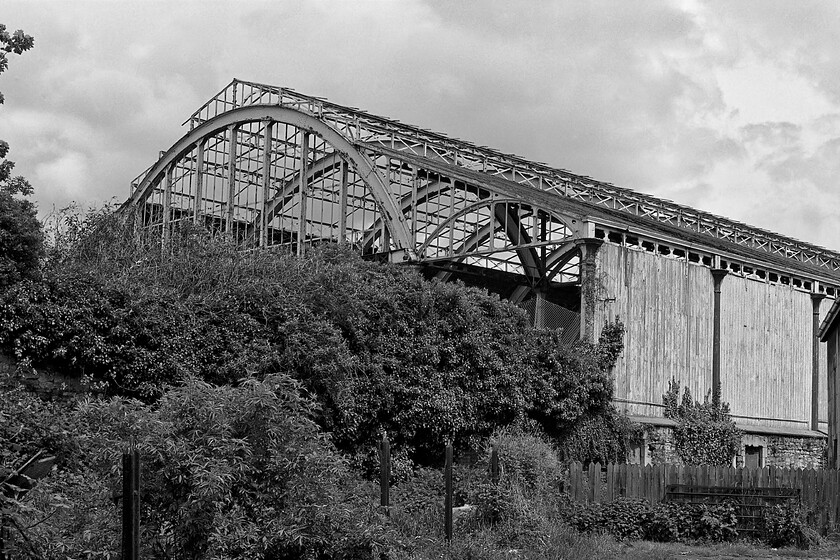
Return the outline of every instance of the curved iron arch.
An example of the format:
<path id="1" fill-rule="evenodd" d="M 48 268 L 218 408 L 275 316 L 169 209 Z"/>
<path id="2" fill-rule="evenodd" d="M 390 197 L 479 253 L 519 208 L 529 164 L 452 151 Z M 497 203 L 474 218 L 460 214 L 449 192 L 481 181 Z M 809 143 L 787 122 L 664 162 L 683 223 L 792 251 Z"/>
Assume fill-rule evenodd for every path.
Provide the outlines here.
<path id="1" fill-rule="evenodd" d="M 352 165 L 356 173 L 368 187 L 383 216 L 395 247 L 406 251 L 411 259 L 415 258 L 414 251 L 403 215 L 390 195 L 385 181 L 369 158 L 359 151 L 352 142 L 320 119 L 306 112 L 277 105 L 251 105 L 230 110 L 206 121 L 189 132 L 170 147 L 150 169 L 139 184 L 124 207 L 136 207 L 150 196 L 155 186 L 163 177 L 169 167 L 192 150 L 197 142 L 211 136 L 229 127 L 254 122 L 265 121 L 276 122 L 295 126 L 302 130 L 316 134 L 330 144 L 338 154 Z"/>

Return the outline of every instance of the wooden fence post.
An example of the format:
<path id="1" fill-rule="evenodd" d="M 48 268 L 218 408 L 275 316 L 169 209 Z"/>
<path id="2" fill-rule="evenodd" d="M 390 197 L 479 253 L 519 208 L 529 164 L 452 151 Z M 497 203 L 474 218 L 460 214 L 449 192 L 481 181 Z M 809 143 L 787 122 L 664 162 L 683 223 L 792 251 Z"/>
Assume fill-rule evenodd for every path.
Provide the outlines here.
<path id="1" fill-rule="evenodd" d="M 445 538 L 447 543 L 451 543 L 453 534 L 453 514 L 452 510 L 453 502 L 452 467 L 453 457 L 452 442 L 447 442 L 445 450 L 445 520 Z"/>
<path id="2" fill-rule="evenodd" d="M 390 494 L 389 490 L 390 486 L 391 463 L 390 456 L 390 443 L 386 433 L 383 434 L 380 444 L 380 504 L 383 509 L 386 516 L 390 516 Z"/>
<path id="3" fill-rule="evenodd" d="M 122 459 L 123 489 L 122 528 L 122 560 L 138 560 L 139 550 L 139 535 L 140 531 L 139 522 L 140 492 L 139 488 L 140 468 L 139 453 L 133 438 L 127 451 L 123 452 Z"/>
<path id="4" fill-rule="evenodd" d="M 499 483 L 500 477 L 500 470 L 498 449 L 498 445 L 494 442 L 492 446 L 490 461 L 490 471 L 491 481 L 495 484 Z"/>

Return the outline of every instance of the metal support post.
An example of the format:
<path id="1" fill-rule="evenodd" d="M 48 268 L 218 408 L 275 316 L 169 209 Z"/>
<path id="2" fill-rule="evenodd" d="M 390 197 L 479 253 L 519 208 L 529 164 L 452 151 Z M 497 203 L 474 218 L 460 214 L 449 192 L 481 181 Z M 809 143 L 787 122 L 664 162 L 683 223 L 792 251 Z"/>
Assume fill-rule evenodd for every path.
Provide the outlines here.
<path id="1" fill-rule="evenodd" d="M 721 283 L 728 273 L 726 269 L 712 269 L 711 273 L 713 277 L 714 285 L 713 330 L 712 374 L 712 394 L 720 398 L 722 390 L 721 383 L 721 290 Z"/>
<path id="2" fill-rule="evenodd" d="M 198 224 L 201 218 L 201 207 L 203 202 L 204 190 L 204 164 L 205 140 L 199 140 L 196 144 L 196 158 L 195 181 L 196 189 L 193 212 L 193 223 Z"/>
<path id="3" fill-rule="evenodd" d="M 418 184 L 419 180 L 418 173 L 418 169 L 415 165 L 410 166 L 412 174 L 412 179 L 411 184 L 412 188 L 411 197 L 411 217 L 410 234 L 412 249 L 416 248 L 417 232 L 417 214 L 418 192 Z"/>
<path id="4" fill-rule="evenodd" d="M 812 332 L 812 377 L 811 400 L 811 419 L 810 424 L 812 430 L 818 431 L 819 427 L 819 400 L 820 384 L 819 380 L 820 366 L 820 341 L 819 337 L 820 321 L 820 305 L 826 295 L 819 293 L 812 293 L 811 298 L 813 309 Z"/>
<path id="5" fill-rule="evenodd" d="M 174 168 L 174 164 L 170 164 L 165 171 L 162 207 L 162 242 L 164 246 L 168 243 L 170 237 L 171 217 L 171 198 Z"/>
<path id="6" fill-rule="evenodd" d="M 226 232 L 229 236 L 233 237 L 234 201 L 236 194 L 236 165 L 237 129 L 235 125 L 231 125 L 228 129 L 229 152 L 228 157 L 228 185 L 226 215 Z"/>
<path id="7" fill-rule="evenodd" d="M 596 254 L 598 250 L 603 243 L 603 239 L 593 238 L 585 238 L 580 248 L 581 254 L 580 270 L 581 292 L 581 323 L 580 327 L 581 339 L 592 343 L 596 342 L 595 327 L 595 318 L 598 290 Z"/>
<path id="8" fill-rule="evenodd" d="M 270 170 L 272 145 L 273 121 L 266 121 L 263 140 L 262 169 L 262 186 L 261 209 L 260 214 L 261 218 L 259 243 L 260 247 L 265 247 L 268 243 L 268 231 L 269 227 L 268 204 L 270 193 Z"/>
<path id="9" fill-rule="evenodd" d="M 308 191 L 308 168 L 309 146 L 309 132 L 302 132 L 301 153 L 299 165 L 299 176 L 300 180 L 299 191 L 299 217 L 296 252 L 298 256 L 302 255 L 304 251 L 304 245 L 306 233 L 306 219 Z"/>
<path id="10" fill-rule="evenodd" d="M 339 234 L 339 244 L 346 244 L 347 207 L 348 187 L 348 165 L 346 160 L 342 159 L 341 161 L 340 176 L 340 199 L 339 203 L 340 209 Z"/>

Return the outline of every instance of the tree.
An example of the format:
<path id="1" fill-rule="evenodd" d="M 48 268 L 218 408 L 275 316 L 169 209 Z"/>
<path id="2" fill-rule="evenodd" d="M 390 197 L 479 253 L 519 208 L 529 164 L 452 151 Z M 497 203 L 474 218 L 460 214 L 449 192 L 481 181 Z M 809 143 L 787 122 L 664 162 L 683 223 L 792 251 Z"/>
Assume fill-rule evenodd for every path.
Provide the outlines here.
<path id="1" fill-rule="evenodd" d="M 4 287 L 26 277 L 32 276 L 37 270 L 43 250 L 43 234 L 38 220 L 35 206 L 31 201 L 18 199 L 15 195 L 26 196 L 32 194 L 32 186 L 23 176 L 12 176 L 15 163 L 5 158 L 9 151 L 9 144 L 0 139 L 0 287 Z M 8 55 L 12 53 L 19 55 L 32 48 L 35 39 L 19 30 L 11 34 L 6 31 L 6 26 L 0 23 L 0 74 L 8 68 Z M 4 103 L 4 96 L 0 92 L 0 104 Z"/>

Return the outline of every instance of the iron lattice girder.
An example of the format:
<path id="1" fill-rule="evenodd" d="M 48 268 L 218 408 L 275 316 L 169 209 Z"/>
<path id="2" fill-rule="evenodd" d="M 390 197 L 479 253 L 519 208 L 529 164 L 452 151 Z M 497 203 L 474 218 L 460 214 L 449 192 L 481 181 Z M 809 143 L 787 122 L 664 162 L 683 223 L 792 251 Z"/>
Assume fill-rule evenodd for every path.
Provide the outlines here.
<path id="1" fill-rule="evenodd" d="M 562 211 L 563 215 L 698 250 L 796 275 L 804 273 L 823 283 L 836 284 L 840 274 L 840 254 L 655 198 L 481 147 L 279 88 L 235 80 L 190 119 L 192 131 L 162 157 L 171 163 L 178 159 L 172 153 L 181 147 L 181 156 L 188 156 L 193 145 L 184 139 L 201 136 L 211 118 L 214 135 L 225 129 L 219 117 L 233 123 L 246 109 L 260 111 L 286 110 L 303 129 L 318 134 L 316 128 L 332 131 L 333 137 L 345 140 L 345 151 L 368 161 L 362 181 L 372 180 L 378 184 L 371 187 L 373 197 L 387 219 L 387 236 L 380 240 L 379 251 L 383 244 L 410 252 L 419 245 L 412 237 L 421 231 L 405 224 L 408 219 L 402 203 L 406 193 L 388 192 L 389 183 L 371 160 L 379 156 L 473 185 L 482 185 L 499 197 L 514 197 L 534 206 Z M 142 179 L 127 206 L 147 200 L 166 168 L 158 162 Z M 257 133 L 236 134 L 240 150 L 234 150 L 237 160 L 256 162 L 259 143 L 254 141 Z M 290 199 L 289 194 L 299 190 L 300 178 L 285 176 L 287 195 L 274 201 L 269 218 Z M 247 169 L 237 167 L 238 183 L 259 183 L 262 172 L 252 170 L 249 162 Z M 186 175 L 196 162 L 189 156 L 176 166 L 174 180 L 187 180 Z M 203 161 L 208 176 L 224 177 L 223 163 Z M 273 140 L 288 150 L 295 151 L 295 138 L 287 137 Z M 168 201 L 185 204 L 189 194 L 170 192 Z M 253 229 L 259 219 L 257 207 L 236 206 L 250 213 Z M 365 245 L 377 235 L 375 228 L 368 228 Z M 325 165 L 323 175 L 334 173 L 336 166 Z M 264 116 L 249 120 L 241 119 L 234 124 L 264 120 Z M 218 206 L 231 205 L 230 201 L 215 200 Z M 319 153 L 336 160 L 334 155 L 323 150 Z M 274 103 L 266 106 L 247 104 L 260 102 Z M 310 176 L 307 185 L 314 183 L 318 176 Z M 224 151 L 223 144 L 213 149 Z M 232 99 L 221 100 L 233 93 Z M 213 135 L 204 133 L 205 140 Z"/>
<path id="2" fill-rule="evenodd" d="M 720 246 L 712 241 L 723 242 L 724 249 L 734 254 L 769 263 L 788 271 L 802 271 L 790 261 L 802 263 L 815 272 L 815 278 L 826 278 L 835 283 L 840 275 L 840 253 L 655 197 L 598 181 L 516 156 L 479 146 L 330 102 L 319 98 L 298 93 L 289 89 L 235 79 L 194 113 L 187 122 L 193 127 L 220 113 L 239 106 L 256 103 L 268 103 L 297 108 L 327 122 L 353 140 L 382 144 L 398 151 L 412 152 L 428 160 L 436 160 L 492 175 L 501 175 L 512 181 L 605 209 L 616 211 L 620 216 L 630 216 L 667 226 L 672 237 L 681 237 L 674 230 L 699 234 L 698 244 Z"/>
<path id="3" fill-rule="evenodd" d="M 425 166 L 413 167 L 412 181 L 422 176 L 427 183 L 422 189 L 398 196 L 393 191 L 393 184 L 383 178 L 373 161 L 363 154 L 368 153 L 377 161 L 383 154 L 371 152 L 361 145 L 342 144 L 340 135 L 319 121 L 313 122 L 312 116 L 276 106 L 253 106 L 229 111 L 195 128 L 167 151 L 140 182 L 128 204 L 137 206 L 164 182 L 163 214 L 168 214 L 173 195 L 190 197 L 190 193 L 172 193 L 174 172 L 180 164 L 182 172 L 179 178 L 188 181 L 188 176 L 196 171 L 201 160 L 201 172 L 205 177 L 215 175 L 230 180 L 228 201 L 202 197 L 204 201 L 213 202 L 219 210 L 233 199 L 233 194 L 265 181 L 260 172 L 249 170 L 240 174 L 237 164 L 245 158 L 236 144 L 239 138 L 254 137 L 253 133 L 240 134 L 238 127 L 255 122 L 282 122 L 319 135 L 337 151 L 328 153 L 297 171 L 279 178 L 280 186 L 263 207 L 266 218 L 270 219 L 298 194 L 302 187 L 323 180 L 346 160 L 350 160 L 366 185 L 372 177 L 378 177 L 379 192 L 387 195 L 376 197 L 380 208 L 397 208 L 390 214 L 381 213 L 368 230 L 364 247 L 369 246 L 386 221 L 389 234 L 394 232 L 394 222 L 405 223 L 405 214 L 437 197 L 449 196 L 448 211 L 439 216 L 439 225 L 420 245 L 420 259 L 431 242 L 442 237 L 443 229 L 454 230 L 457 220 L 483 206 L 491 207 L 489 224 L 477 236 L 461 231 L 458 236 L 459 248 L 454 255 L 453 234 L 449 238 L 448 257 L 462 260 L 469 256 L 483 256 L 488 264 L 510 262 L 515 254 L 519 265 L 534 286 L 546 280 L 545 266 L 537 252 L 537 247 L 556 246 L 577 233 L 568 223 L 576 223 L 574 218 L 558 217 L 558 213 L 531 206 L 519 199 L 500 200 L 498 193 L 472 181 L 468 184 L 443 174 L 431 171 Z M 214 145 L 217 153 L 228 154 L 228 160 L 209 162 L 192 151 L 198 146 Z M 531 221 L 535 234 L 541 217 L 543 226 L 543 239 L 530 236 L 522 222 L 522 210 Z M 483 202 L 465 206 L 466 197 L 455 205 L 455 191 L 470 193 Z M 246 208 L 255 213 L 247 225 L 252 233 L 265 222 L 256 208 Z M 496 248 L 492 248 L 492 237 L 501 229 L 510 242 Z M 390 179 L 392 162 L 401 170 L 409 167 L 397 157 L 386 159 L 387 175 Z M 545 221 L 562 225 L 559 239 L 556 226 L 551 228 L 552 239 L 545 237 Z M 397 249 L 417 250 L 416 245 L 396 242 Z M 222 132 L 230 139 L 226 150 L 218 136 Z M 251 159 L 258 159 L 247 154 L 260 147 L 249 144 L 245 155 Z M 491 246 L 489 250 L 480 246 L 489 239 Z M 291 146 L 287 136 L 283 142 L 285 150 Z M 398 216 L 402 220 L 387 220 L 388 216 Z M 267 125 L 263 129 L 264 134 L 270 135 Z M 217 209 L 219 219 L 225 219 Z"/>
<path id="4" fill-rule="evenodd" d="M 370 188 L 374 196 L 398 249 L 410 251 L 411 247 L 403 216 L 398 210 L 389 194 L 387 186 L 373 164 L 340 134 L 314 117 L 296 110 L 278 106 L 251 106 L 233 109 L 214 118 L 193 129 L 170 148 L 149 171 L 138 186 L 126 205 L 136 207 L 147 199 L 166 172 L 182 158 L 193 149 L 198 141 L 211 137 L 228 128 L 248 122 L 272 121 L 293 125 L 302 130 L 317 134 L 332 146 L 344 159 L 352 164 L 355 170 Z"/>

